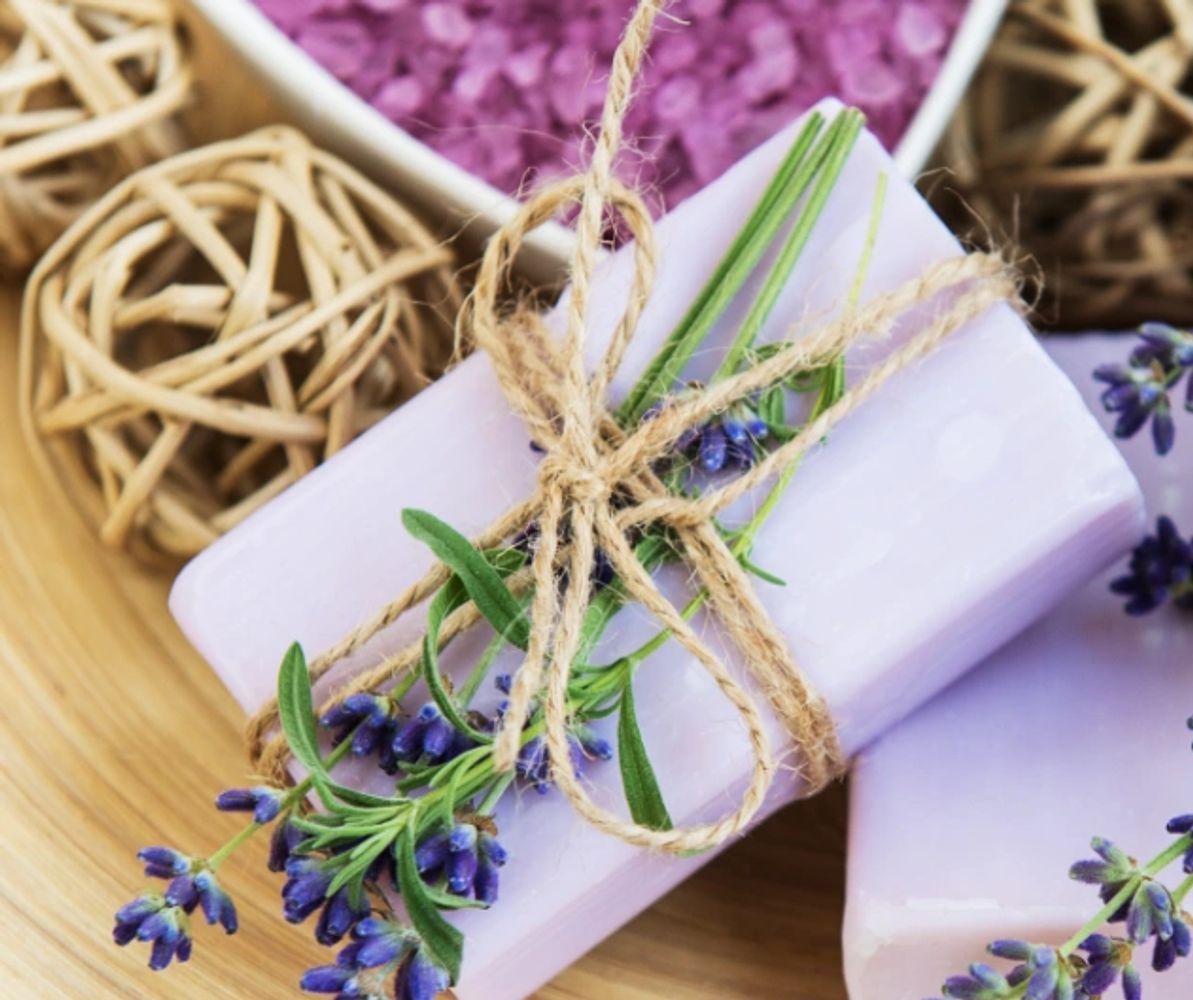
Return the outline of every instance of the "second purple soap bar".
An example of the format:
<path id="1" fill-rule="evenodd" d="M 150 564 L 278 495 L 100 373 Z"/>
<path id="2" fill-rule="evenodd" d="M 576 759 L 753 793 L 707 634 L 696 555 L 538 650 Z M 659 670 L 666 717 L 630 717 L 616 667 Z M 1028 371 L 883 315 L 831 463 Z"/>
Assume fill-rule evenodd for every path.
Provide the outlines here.
<path id="1" fill-rule="evenodd" d="M 758 584 L 761 598 L 836 718 L 846 752 L 854 753 L 1017 632 L 1126 547 L 1139 531 L 1138 489 L 1115 449 L 1013 310 L 998 306 L 928 359 L 893 380 L 810 456 L 757 540 L 756 559 L 788 585 Z M 273 694 L 276 668 L 288 643 L 298 639 L 312 656 L 333 644 L 425 571 L 431 556 L 400 529 L 403 507 L 424 508 L 471 535 L 532 490 L 537 464 L 523 427 L 510 415 L 484 357 L 470 359 L 211 547 L 183 572 L 171 599 L 179 623 L 249 712 Z M 498 816 L 502 839 L 516 858 L 503 872 L 502 899 L 492 912 L 459 915 L 468 935 L 460 997 L 506 1000 L 528 994 L 692 871 L 703 859 L 680 861 L 637 851 L 582 824 L 558 795 L 515 797 Z M 764 333 L 765 341 L 790 335 L 796 323 L 836 316 L 861 258 L 879 174 L 887 173 L 891 184 L 863 299 L 900 285 L 960 247 L 868 134 L 857 149 Z M 752 765 L 741 725 L 714 683 L 673 644 L 645 663 L 634 684 L 645 736 L 672 817 L 684 824 L 731 810 Z M 655 291 L 613 392 L 621 394 L 673 328 L 718 262 L 792 142 L 790 131 L 775 138 L 668 216 L 659 226 L 662 260 Z M 613 330 L 633 263 L 625 249 L 606 262 L 597 278 L 589 335 L 596 351 Z M 344 666 L 339 678 L 418 636 L 420 621 L 400 621 Z M 621 799 L 616 765 L 588 768 L 597 798 L 614 805 Z M 646 632 L 644 616 L 630 609 L 614 623 L 615 640 Z M 744 302 L 730 310 L 709 344 L 725 344 L 740 320 Z M 785 770 L 768 808 L 796 798 L 801 791 Z M 873 360 L 874 350 L 849 358 L 850 380 Z M 678 571 L 665 582 L 672 596 L 683 592 Z M 927 318 L 923 309 L 903 324 L 904 331 Z M 717 643 L 712 622 L 696 624 Z M 776 747 L 785 735 L 771 723 Z"/>
<path id="2" fill-rule="evenodd" d="M 1088 843 L 1093 835 L 1108 837 L 1143 862 L 1173 841 L 1164 831 L 1167 818 L 1193 810 L 1193 761 L 1184 720 L 1193 713 L 1193 619 L 1170 607 L 1143 619 L 1128 617 L 1107 582 L 1125 571 L 1122 564 L 1091 582 L 1064 605 L 862 754 L 852 775 L 848 905 L 843 943 L 851 1000 L 921 1000 L 983 955 L 986 942 L 1006 937 L 1060 945 L 1101 908 L 1095 889 L 1066 877 L 1072 862 L 1092 855 Z M 1193 444 L 1193 417 L 1178 411 L 1177 448 L 1163 460 L 1155 456 L 1147 431 L 1121 445 L 1156 514 L 1167 513 L 1186 531 L 1193 520 L 1193 488 L 1186 455 Z M 1101 386 L 1091 378 L 1095 365 L 1124 359 L 1132 343 L 1122 336 L 1056 337 L 1048 348 L 1096 410 Z M 1150 945 L 1139 952 L 1145 995 L 1153 1000 L 1183 1000 L 1193 995 L 1193 960 L 1161 975 L 1148 972 Z"/>

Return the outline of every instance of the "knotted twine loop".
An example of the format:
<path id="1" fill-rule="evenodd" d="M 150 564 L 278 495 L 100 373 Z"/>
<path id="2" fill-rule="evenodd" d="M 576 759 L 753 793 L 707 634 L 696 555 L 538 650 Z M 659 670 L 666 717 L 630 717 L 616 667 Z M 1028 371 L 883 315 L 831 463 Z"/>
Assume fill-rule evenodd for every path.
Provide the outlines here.
<path id="1" fill-rule="evenodd" d="M 641 0 L 616 54 L 597 143 L 587 172 L 540 190 L 491 238 L 459 325 L 488 356 L 508 403 L 546 451 L 533 497 L 509 512 L 474 542 L 480 548 L 494 547 L 534 521 L 540 534 L 532 562 L 508 581 L 517 594 L 533 586 L 528 649 L 515 679 L 495 746 L 495 766 L 506 771 L 515 763 L 526 721 L 541 700 L 554 781 L 579 814 L 593 826 L 630 844 L 675 853 L 707 850 L 743 831 L 757 813 L 777 772 L 760 706 L 744 685 L 704 643 L 637 560 L 629 534 L 652 525 L 664 527 L 750 676 L 790 735 L 803 787 L 814 792 L 844 772 L 845 762 L 829 710 L 796 663 L 734 554 L 714 526 L 714 516 L 791 465 L 890 379 L 998 302 L 1016 299 L 1018 282 L 1000 256 L 979 254 L 942 261 L 915 279 L 786 346 L 755 366 L 669 403 L 655 418 L 625 432 L 613 418 L 605 396 L 651 292 L 656 256 L 651 220 L 640 198 L 611 175 L 624 115 L 652 26 L 666 0 Z M 714 822 L 667 830 L 652 830 L 596 805 L 575 773 L 568 744 L 568 682 L 580 643 L 598 545 L 619 578 L 628 603 L 640 603 L 710 675 L 741 717 L 754 759 L 750 781 L 735 809 Z M 795 374 L 826 366 L 856 343 L 884 338 L 911 309 L 941 300 L 936 315 L 800 433 L 733 480 L 692 499 L 673 495 L 651 470 L 683 433 L 740 401 Z M 501 305 L 517 253 L 526 235 L 572 203 L 580 205 L 566 331 L 559 342 L 527 309 Z M 608 209 L 620 216 L 634 238 L 636 270 L 623 314 L 591 377 L 585 372 L 585 329 L 592 277 Z M 447 581 L 450 570 L 440 564 L 310 666 L 315 680 Z M 326 708 L 359 691 L 376 689 L 417 667 L 422 641 L 405 646 L 337 692 Z M 281 737 L 264 742 L 278 715 L 270 704 L 250 722 L 249 747 L 264 774 L 283 777 L 288 753 Z M 466 604 L 449 617 L 440 635 L 443 645 L 480 618 L 475 606 Z"/>

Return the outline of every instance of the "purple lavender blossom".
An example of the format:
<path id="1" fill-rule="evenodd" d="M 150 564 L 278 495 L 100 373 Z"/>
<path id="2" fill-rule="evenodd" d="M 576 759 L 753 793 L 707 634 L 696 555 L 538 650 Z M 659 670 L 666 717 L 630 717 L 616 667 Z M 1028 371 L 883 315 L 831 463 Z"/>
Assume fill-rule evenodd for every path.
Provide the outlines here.
<path id="1" fill-rule="evenodd" d="M 1141 615 L 1157 609 L 1171 598 L 1174 605 L 1183 609 L 1193 609 L 1193 543 L 1181 537 L 1173 521 L 1166 516 L 1160 516 L 1157 521 L 1156 533 L 1145 537 L 1132 553 L 1126 574 L 1113 580 L 1110 585 L 1111 591 L 1126 598 L 1125 611 L 1131 615 Z"/>
<path id="2" fill-rule="evenodd" d="M 149 967 L 155 971 L 162 971 L 175 959 L 182 963 L 189 959 L 192 949 L 188 911 L 171 900 L 169 892 L 165 895 L 144 894 L 118 910 L 115 916 L 113 939 L 117 945 L 125 946 L 134 940 L 151 943 Z M 177 899 L 180 894 L 176 892 L 173 897 Z M 188 879 L 186 875 L 178 879 Z"/>
<path id="3" fill-rule="evenodd" d="M 1117 414 L 1115 435 L 1122 438 L 1132 437 L 1150 421 L 1152 425 L 1153 444 L 1157 453 L 1163 455 L 1170 451 L 1175 439 L 1175 425 L 1172 417 L 1170 393 L 1193 365 L 1193 334 L 1160 323 L 1151 323 L 1141 326 L 1139 333 L 1142 342 L 1133 350 L 1126 364 L 1106 364 L 1095 369 L 1093 377 L 1107 386 L 1101 397 L 1106 411 Z M 1193 409 L 1193 378 L 1187 384 L 1186 408 Z"/>
<path id="4" fill-rule="evenodd" d="M 1167 938 L 1157 937 L 1152 956 L 1152 969 L 1157 972 L 1168 971 L 1179 958 L 1187 958 L 1193 950 L 1193 934 L 1183 915 L 1177 915 L 1174 919 L 1172 934 Z"/>
<path id="5" fill-rule="evenodd" d="M 193 882 L 201 909 L 209 925 L 220 924 L 227 934 L 234 934 L 238 928 L 238 915 L 234 902 L 218 881 L 214 873 L 209 869 L 203 869 L 194 876 Z"/>
<path id="6" fill-rule="evenodd" d="M 285 871 L 286 864 L 307 835 L 291 822 L 285 821 L 276 825 L 272 831 L 267 865 L 271 872 L 279 873 Z"/>
<path id="7" fill-rule="evenodd" d="M 372 909 L 367 898 L 362 891 L 354 904 L 352 892 L 345 886 L 333 893 L 323 904 L 315 931 L 315 938 L 321 945 L 330 946 L 337 944 L 355 927 L 358 922 L 368 916 Z"/>
<path id="8" fill-rule="evenodd" d="M 422 706 L 417 714 L 398 726 L 391 742 L 392 755 L 399 761 L 407 763 L 419 762 L 429 765 L 438 765 L 454 758 L 472 747 L 473 742 L 457 730 L 443 715 L 433 701 Z"/>
<path id="9" fill-rule="evenodd" d="M 363 692 L 352 695 L 323 715 L 320 722 L 323 727 L 335 730 L 334 743 L 339 743 L 352 736 L 351 752 L 353 756 L 364 757 L 378 751 L 387 757 L 386 750 L 392 743 L 394 732 L 393 704 L 388 696 Z"/>
<path id="10" fill-rule="evenodd" d="M 227 934 L 235 933 L 238 928 L 236 907 L 205 861 L 191 857 L 171 848 L 156 846 L 142 849 L 136 856 L 145 863 L 146 875 L 169 880 L 163 893 L 145 893 L 116 911 L 113 938 L 116 944 L 123 946 L 135 940 L 152 943 L 149 966 L 156 971 L 164 969 L 174 960 L 185 963 L 191 955 L 190 916 L 200 906 L 209 924 L 222 924 Z"/>
<path id="11" fill-rule="evenodd" d="M 1120 977 L 1132 978 L 1135 974 L 1131 961 L 1134 952 L 1130 942 L 1100 934 L 1093 934 L 1080 945 L 1080 950 L 1086 953 L 1087 969 L 1081 980 L 1081 988 L 1087 996 L 1099 996 L 1109 990 Z"/>
<path id="12" fill-rule="evenodd" d="M 437 831 L 424 837 L 415 848 L 415 863 L 422 878 L 429 884 L 445 881 L 447 890 L 450 894 L 473 898 L 490 906 L 497 900 L 499 883 L 498 869 L 508 861 L 508 853 L 496 838 L 471 823 L 458 823 L 448 831 Z"/>
<path id="13" fill-rule="evenodd" d="M 358 922 L 353 931 L 354 942 L 349 953 L 352 960 L 359 968 L 371 968 L 383 966 L 399 960 L 413 947 L 416 939 L 410 931 L 388 920 L 374 917 L 368 917 Z"/>
<path id="14" fill-rule="evenodd" d="M 751 403 L 743 401 L 735 405 L 725 413 L 713 417 L 699 426 L 684 431 L 676 441 L 673 448 L 674 453 L 692 459 L 704 473 L 713 474 L 733 469 L 742 470 L 749 469 L 757 461 L 759 444 L 770 436 L 770 429 L 767 423 L 760 417 Z M 666 404 L 661 402 L 649 408 L 642 419 L 647 420 L 657 417 Z"/>
<path id="15" fill-rule="evenodd" d="M 141 849 L 137 854 L 138 859 L 145 863 L 145 875 L 166 879 L 189 873 L 194 865 L 194 859 L 171 848 L 154 846 Z"/>
<path id="16" fill-rule="evenodd" d="M 282 889 L 284 917 L 290 923 L 300 923 L 322 906 L 334 874 L 329 865 L 318 859 L 309 856 L 295 855 L 287 861 L 285 869 L 288 878 Z"/>
<path id="17" fill-rule="evenodd" d="M 221 811 L 236 812 L 252 812 L 254 822 L 263 825 L 270 823 L 278 816 L 285 794 L 282 790 L 266 786 L 257 786 L 249 789 L 228 789 L 218 795 L 215 802 L 216 808 Z"/>
<path id="18" fill-rule="evenodd" d="M 1193 814 L 1185 814 L 1173 818 L 1168 823 L 1166 828 L 1168 833 L 1176 835 L 1187 836 L 1193 833 Z M 1186 874 L 1193 874 L 1193 844 L 1192 842 L 1183 857 L 1183 869 Z"/>
<path id="19" fill-rule="evenodd" d="M 449 977 L 446 971 L 435 964 L 424 949 L 420 948 L 412 952 L 399 969 L 395 985 L 395 1000 L 434 1000 L 449 984 Z"/>

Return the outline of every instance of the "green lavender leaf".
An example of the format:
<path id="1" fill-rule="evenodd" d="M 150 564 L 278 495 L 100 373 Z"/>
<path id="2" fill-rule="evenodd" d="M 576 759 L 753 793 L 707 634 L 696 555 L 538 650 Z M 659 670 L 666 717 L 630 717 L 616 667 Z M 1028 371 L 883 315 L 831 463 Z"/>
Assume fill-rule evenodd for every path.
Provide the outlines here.
<path id="1" fill-rule="evenodd" d="M 393 800 L 362 792 L 339 784 L 331 779 L 321 755 L 311 692 L 311 681 L 304 653 L 299 643 L 293 643 L 285 654 L 279 672 L 277 696 L 279 716 L 284 736 L 294 757 L 308 770 L 315 788 L 327 808 L 339 814 L 352 813 L 352 806 L 394 808 Z"/>
<path id="2" fill-rule="evenodd" d="M 415 929 L 436 960 L 448 971 L 452 984 L 458 980 L 463 953 L 464 938 L 462 933 L 442 917 L 418 871 L 414 853 L 413 832 L 408 828 L 398 840 L 397 849 L 398 875 L 400 890 L 408 914 Z"/>
<path id="3" fill-rule="evenodd" d="M 438 559 L 452 570 L 461 581 L 469 597 L 497 632 L 518 648 L 525 649 L 528 643 L 529 627 L 521 603 L 506 585 L 501 575 L 469 540 L 429 512 L 407 509 L 402 512 L 403 525 L 412 536 L 427 545 Z"/>
<path id="4" fill-rule="evenodd" d="M 780 426 L 786 424 L 786 397 L 782 387 L 776 384 L 760 395 L 757 409 L 759 417 L 770 426 Z"/>
<path id="5" fill-rule="evenodd" d="M 436 594 L 429 607 L 421 661 L 422 673 L 430 694 L 444 716 L 456 729 L 479 743 L 492 743 L 493 737 L 474 728 L 468 721 L 444 686 L 438 657 L 439 637 L 444 620 L 467 600 L 468 596 L 465 585 L 459 576 L 453 576 Z M 498 581 L 504 590 L 504 584 L 498 576 Z"/>
<path id="6" fill-rule="evenodd" d="M 431 902 L 440 910 L 479 909 L 489 909 L 489 904 L 473 898 L 451 894 L 432 886 L 426 886 L 426 893 Z"/>
<path id="7" fill-rule="evenodd" d="M 325 769 L 319 747 L 311 690 L 311 680 L 302 646 L 295 641 L 288 649 L 283 659 L 278 676 L 277 703 L 283 733 L 294 756 L 313 774 L 324 774 Z"/>
<path id="8" fill-rule="evenodd" d="M 399 804 L 396 800 L 361 791 L 335 782 L 325 771 L 311 771 L 312 782 L 326 808 L 350 820 L 361 819 L 360 810 L 387 809 L 392 816 Z"/>
<path id="9" fill-rule="evenodd" d="M 818 170 L 840 127 L 836 119 L 815 151 L 810 148 L 824 125 L 823 115 L 813 112 L 757 204 L 705 285 L 690 305 L 688 310 L 619 408 L 617 416 L 627 425 L 637 422 L 649 406 L 670 388 L 694 352 L 707 336 L 717 319 L 734 298 L 759 261 L 775 235 Z"/>
<path id="10" fill-rule="evenodd" d="M 739 556 L 739 561 L 743 568 L 758 578 L 773 585 L 783 587 L 787 587 L 787 581 L 767 571 L 753 562 L 746 556 Z"/>
<path id="11" fill-rule="evenodd" d="M 669 830 L 673 824 L 663 800 L 654 771 L 649 759 L 637 719 L 631 681 L 626 684 L 622 697 L 618 729 L 618 754 L 624 790 L 631 815 L 637 823 L 656 830 Z"/>

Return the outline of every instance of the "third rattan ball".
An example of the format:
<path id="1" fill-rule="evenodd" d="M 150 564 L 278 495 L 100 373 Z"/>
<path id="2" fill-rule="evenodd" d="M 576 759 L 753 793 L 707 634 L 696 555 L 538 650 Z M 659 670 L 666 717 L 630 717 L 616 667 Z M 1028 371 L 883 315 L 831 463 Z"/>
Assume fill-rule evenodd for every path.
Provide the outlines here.
<path id="1" fill-rule="evenodd" d="M 133 170 L 178 151 L 183 146 L 172 116 L 183 106 L 191 90 L 191 71 L 172 4 L 163 0 L 0 0 L 0 268 L 11 271 L 26 269 L 83 209 Z"/>

